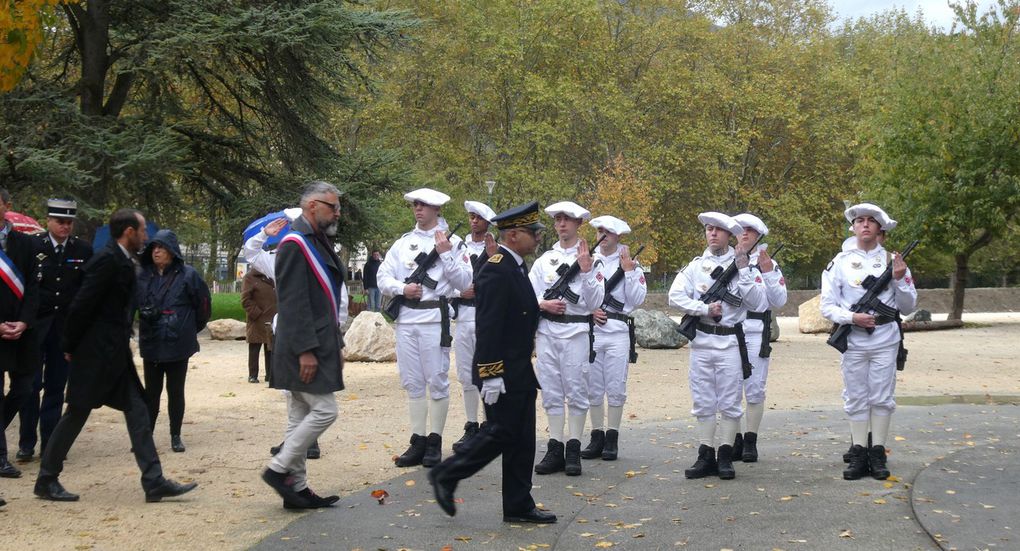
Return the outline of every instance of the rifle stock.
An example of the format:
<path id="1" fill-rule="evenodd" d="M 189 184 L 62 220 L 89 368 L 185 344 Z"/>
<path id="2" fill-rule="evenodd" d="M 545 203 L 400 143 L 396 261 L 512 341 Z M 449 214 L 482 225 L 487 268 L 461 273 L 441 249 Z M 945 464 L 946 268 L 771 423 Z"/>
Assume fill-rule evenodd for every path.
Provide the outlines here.
<path id="1" fill-rule="evenodd" d="M 870 310 L 889 317 L 894 317 L 898 313 L 895 309 L 881 302 L 878 297 L 888 286 L 892 279 L 892 263 L 891 261 L 880 277 L 873 279 L 867 287 L 867 292 L 849 309 L 854 313 L 865 313 Z M 841 353 L 845 353 L 848 346 L 848 337 L 854 324 L 849 324 L 835 324 L 826 343 Z M 900 256 L 905 259 L 919 243 L 919 240 L 914 240 L 907 247 Z M 875 330 L 870 328 L 869 333 Z"/>

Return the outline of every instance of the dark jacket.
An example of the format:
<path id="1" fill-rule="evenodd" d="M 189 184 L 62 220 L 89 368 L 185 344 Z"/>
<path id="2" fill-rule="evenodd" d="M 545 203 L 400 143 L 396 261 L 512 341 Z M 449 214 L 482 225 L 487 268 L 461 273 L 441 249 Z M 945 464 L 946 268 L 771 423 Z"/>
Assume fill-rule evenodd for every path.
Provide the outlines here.
<path id="1" fill-rule="evenodd" d="M 135 369 L 129 343 L 132 326 L 131 314 L 136 284 L 135 264 L 123 253 L 116 241 L 111 239 L 105 247 L 96 253 L 83 268 L 84 276 L 81 287 L 68 309 L 62 345 L 64 351 L 72 355 L 72 364 L 69 373 L 66 402 L 81 407 L 97 408 L 106 405 L 123 411 L 129 408 L 128 390 L 132 384 L 141 392 L 142 386 Z"/>
<path id="2" fill-rule="evenodd" d="M 275 268 L 278 312 L 271 377 L 271 386 L 275 388 L 319 394 L 331 393 L 343 389 L 341 352 L 342 342 L 337 322 L 327 295 L 299 245 L 283 240 L 277 250 Z M 331 245 L 324 237 L 316 235 L 302 215 L 292 223 L 292 231 L 300 233 L 318 252 L 336 286 L 337 301 L 340 297 L 340 286 L 345 284 L 345 273 Z M 303 383 L 299 377 L 299 354 L 312 351 L 319 363 L 316 373 L 310 384 Z"/>
<path id="3" fill-rule="evenodd" d="M 20 275 L 24 288 L 20 300 L 5 282 L 0 281 L 0 322 L 19 321 L 26 323 L 28 327 L 22 334 L 16 341 L 0 340 L 0 378 L 5 370 L 14 374 L 32 373 L 38 362 L 38 343 L 35 330 L 37 312 L 39 304 L 39 292 L 35 257 L 36 249 L 33 237 L 11 229 L 8 235 L 4 252 Z M 0 218 L 0 224 L 6 223 Z"/>
<path id="4" fill-rule="evenodd" d="M 364 266 L 362 279 L 364 288 L 378 288 L 377 277 L 377 273 L 382 262 L 381 260 L 377 260 L 373 257 L 369 257 L 369 258 Z"/>
<path id="5" fill-rule="evenodd" d="M 184 263 L 176 235 L 171 230 L 159 230 L 148 243 L 141 257 L 142 269 L 138 276 L 137 297 L 137 307 L 139 311 L 139 346 L 141 355 L 145 360 L 155 362 L 168 362 L 188 359 L 200 350 L 196 333 L 205 328 L 210 316 L 210 293 L 206 284 L 194 268 Z M 152 260 L 152 250 L 157 244 L 170 251 L 174 258 L 161 275 Z"/>
<path id="6" fill-rule="evenodd" d="M 271 344 L 272 338 L 272 332 L 270 325 L 277 312 L 277 305 L 275 283 L 268 277 L 252 267 L 247 272 L 242 281 L 241 304 L 246 314 L 246 342 L 254 344 Z"/>
<path id="7" fill-rule="evenodd" d="M 523 273 L 513 257 L 505 248 L 500 247 L 500 251 L 484 261 L 475 279 L 476 301 L 476 345 L 472 373 L 474 385 L 481 387 L 481 381 L 487 378 L 502 377 L 508 393 L 521 393 L 539 388 L 531 360 L 539 320 L 537 299 L 528 277 Z"/>
<path id="8" fill-rule="evenodd" d="M 83 276 L 83 267 L 93 255 L 93 249 L 88 243 L 76 237 L 69 237 L 65 243 L 63 253 L 58 256 L 48 231 L 37 236 L 37 276 L 39 283 L 40 302 L 37 319 L 37 331 L 40 339 L 44 339 L 55 322 L 58 330 L 63 330 L 64 315 L 73 298 L 80 287 Z"/>

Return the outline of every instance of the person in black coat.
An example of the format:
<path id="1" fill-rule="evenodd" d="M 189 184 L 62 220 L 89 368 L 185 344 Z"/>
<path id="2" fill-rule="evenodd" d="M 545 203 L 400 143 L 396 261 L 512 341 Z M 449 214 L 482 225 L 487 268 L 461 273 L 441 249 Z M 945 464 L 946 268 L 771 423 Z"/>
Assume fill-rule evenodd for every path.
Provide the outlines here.
<path id="1" fill-rule="evenodd" d="M 501 247 L 487 258 L 475 279 L 476 301 L 476 348 L 473 363 L 473 378 L 483 397 L 487 423 L 452 456 L 431 469 L 428 476 L 438 504 L 448 515 L 455 515 L 454 492 L 459 481 L 471 476 L 502 454 L 503 490 L 503 520 L 507 522 L 556 523 L 556 516 L 538 509 L 532 496 L 532 466 L 535 456 L 535 403 L 539 386 L 531 362 L 538 321 L 538 304 L 528 277 L 523 256 L 534 252 L 538 243 L 538 233 L 544 226 L 538 222 L 538 203 L 532 202 L 501 213 L 493 219 L 500 231 Z"/>
<path id="2" fill-rule="evenodd" d="M 34 329 L 39 302 L 38 283 L 35 270 L 35 245 L 32 237 L 17 231 L 3 218 L 10 207 L 10 194 L 0 187 L 0 426 L 0 477 L 16 478 L 21 476 L 21 472 L 9 463 L 4 432 L 30 393 L 33 376 L 39 360 L 39 351 Z M 3 397 L 3 376 L 5 372 L 10 382 L 9 392 Z"/>
<path id="3" fill-rule="evenodd" d="M 41 498 L 54 501 L 77 501 L 80 496 L 68 492 L 59 481 L 65 458 L 93 409 L 106 406 L 123 411 L 134 456 L 142 474 L 141 481 L 147 502 L 159 502 L 162 498 L 181 495 L 195 488 L 197 483 L 179 484 L 164 477 L 153 439 L 142 387 L 134 366 L 129 341 L 132 328 L 132 308 L 136 282 L 135 252 L 141 248 L 147 237 L 144 217 L 136 209 L 121 209 L 112 214 L 109 225 L 112 240 L 85 265 L 82 286 L 69 307 L 62 347 L 72 366 L 69 376 L 65 411 L 54 430 L 44 451 L 34 493 Z"/>
<path id="4" fill-rule="evenodd" d="M 363 286 L 367 295 L 368 309 L 374 312 L 380 312 L 382 295 L 377 283 L 377 274 L 382 262 L 381 252 L 374 250 L 364 266 L 363 277 Z"/>
<path id="5" fill-rule="evenodd" d="M 67 310 L 81 283 L 83 273 L 82 268 L 94 253 L 91 245 L 72 235 L 77 206 L 75 201 L 51 198 L 47 203 L 47 231 L 36 237 L 37 279 L 39 283 L 40 304 L 35 329 L 40 345 L 41 363 L 36 370 L 31 393 L 19 412 L 20 424 L 19 447 L 16 458 L 20 463 L 33 459 L 36 442 L 40 443 L 40 455 L 61 415 L 69 368 L 60 346 Z"/>
<path id="6" fill-rule="evenodd" d="M 184 263 L 177 237 L 172 231 L 164 229 L 158 231 L 147 245 L 141 256 L 142 269 L 138 276 L 137 303 L 139 310 L 139 347 L 143 362 L 146 402 L 153 432 L 159 411 L 159 405 L 165 378 L 168 398 L 168 413 L 170 424 L 171 447 L 174 452 L 185 452 L 181 434 L 185 405 L 185 383 L 190 357 L 199 351 L 197 335 L 206 325 L 210 316 L 210 292 L 205 282 L 194 268 Z"/>

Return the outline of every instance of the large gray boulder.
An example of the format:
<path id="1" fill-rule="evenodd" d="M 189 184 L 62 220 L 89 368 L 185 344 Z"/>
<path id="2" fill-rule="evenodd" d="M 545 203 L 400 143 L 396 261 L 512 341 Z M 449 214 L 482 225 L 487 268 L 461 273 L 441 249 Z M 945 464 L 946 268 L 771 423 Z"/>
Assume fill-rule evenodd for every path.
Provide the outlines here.
<path id="1" fill-rule="evenodd" d="M 773 310 L 771 320 L 771 327 L 770 342 L 778 342 L 780 334 L 780 330 L 778 322 L 778 317 L 777 313 Z"/>
<path id="2" fill-rule="evenodd" d="M 903 318 L 903 322 L 932 322 L 932 316 L 931 312 L 923 309 L 919 309 Z"/>
<path id="3" fill-rule="evenodd" d="M 800 332 L 810 334 L 827 332 L 832 328 L 832 323 L 823 317 L 820 310 L 820 294 L 801 304 L 798 309 L 798 323 Z"/>
<path id="4" fill-rule="evenodd" d="M 396 361 L 396 351 L 395 332 L 391 325 L 387 322 L 381 313 L 368 311 L 363 311 L 354 318 L 344 336 L 344 360 L 349 361 L 390 362 Z"/>
<path id="5" fill-rule="evenodd" d="M 217 319 L 207 323 L 207 327 L 213 340 L 244 340 L 246 337 L 246 323 L 232 319 Z"/>
<path id="6" fill-rule="evenodd" d="M 679 332 L 679 325 L 663 312 L 639 309 L 632 312 L 635 322 L 635 336 L 638 346 L 649 349 L 676 349 L 686 345 L 688 341 Z"/>

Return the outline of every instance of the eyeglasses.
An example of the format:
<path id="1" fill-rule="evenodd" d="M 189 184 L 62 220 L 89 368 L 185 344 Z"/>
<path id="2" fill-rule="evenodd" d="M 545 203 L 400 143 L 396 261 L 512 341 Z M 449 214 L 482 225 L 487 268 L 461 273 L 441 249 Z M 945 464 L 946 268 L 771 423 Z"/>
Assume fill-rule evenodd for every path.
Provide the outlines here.
<path id="1" fill-rule="evenodd" d="M 332 203 L 322 200 L 317 199 L 313 199 L 313 201 L 320 203 L 329 207 L 335 212 L 340 212 L 340 207 L 339 203 Z"/>

